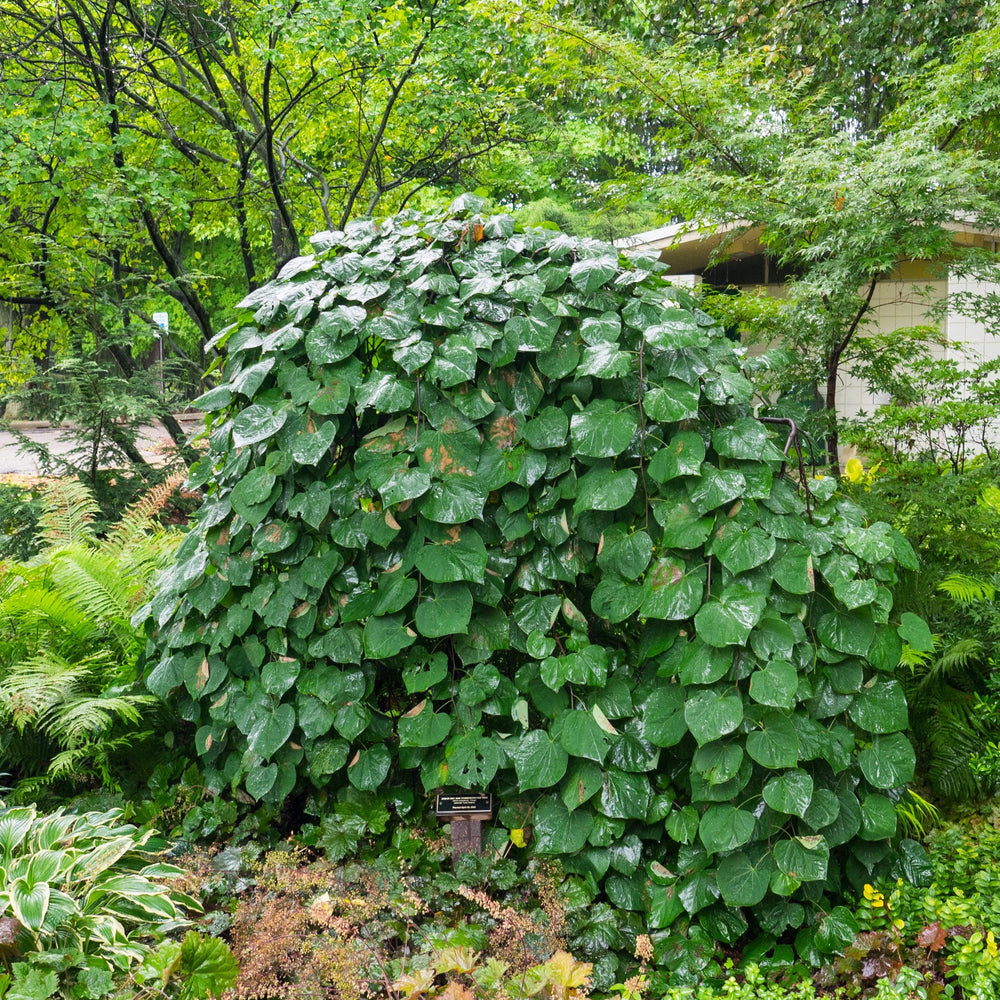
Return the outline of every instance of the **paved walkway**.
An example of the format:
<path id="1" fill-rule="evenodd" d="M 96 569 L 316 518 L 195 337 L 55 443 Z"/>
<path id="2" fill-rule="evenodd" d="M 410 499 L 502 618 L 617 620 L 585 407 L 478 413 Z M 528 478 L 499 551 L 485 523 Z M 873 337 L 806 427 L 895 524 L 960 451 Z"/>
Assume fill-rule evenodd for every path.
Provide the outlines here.
<path id="1" fill-rule="evenodd" d="M 0 424 L 0 475 L 14 474 L 37 475 L 43 472 L 32 454 L 21 449 L 20 443 L 8 427 L 12 426 L 31 440 L 46 445 L 54 455 L 69 455 L 80 445 L 73 440 L 66 428 L 53 427 L 45 423 L 32 421 L 13 421 Z M 147 460 L 155 464 L 162 463 L 173 446 L 173 442 L 162 426 L 157 424 L 142 427 L 138 441 L 139 449 Z M 198 432 L 203 425 L 203 414 L 176 414 L 182 426 L 189 435 Z"/>

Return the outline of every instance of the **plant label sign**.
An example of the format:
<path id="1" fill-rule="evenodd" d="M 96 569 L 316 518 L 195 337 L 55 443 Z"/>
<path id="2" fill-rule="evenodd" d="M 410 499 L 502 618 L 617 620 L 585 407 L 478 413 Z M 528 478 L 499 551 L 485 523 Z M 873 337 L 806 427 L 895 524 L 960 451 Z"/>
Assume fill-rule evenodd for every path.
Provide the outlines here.
<path id="1" fill-rule="evenodd" d="M 478 793 L 450 795 L 439 794 L 436 799 L 435 812 L 437 818 L 450 820 L 453 858 L 457 860 L 460 855 L 468 853 L 482 854 L 482 821 L 491 819 L 493 810 L 492 795 Z"/>

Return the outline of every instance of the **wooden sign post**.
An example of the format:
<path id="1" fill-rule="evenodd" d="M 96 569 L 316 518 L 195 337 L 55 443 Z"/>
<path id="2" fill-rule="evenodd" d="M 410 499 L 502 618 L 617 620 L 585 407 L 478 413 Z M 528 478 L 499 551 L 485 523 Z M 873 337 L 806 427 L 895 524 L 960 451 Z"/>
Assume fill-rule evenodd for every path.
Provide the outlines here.
<path id="1" fill-rule="evenodd" d="M 457 860 L 462 854 L 473 853 L 478 855 L 482 853 L 482 821 L 492 819 L 493 809 L 492 796 L 476 793 L 452 795 L 439 794 L 436 799 L 435 813 L 438 819 L 450 820 L 453 860 Z"/>

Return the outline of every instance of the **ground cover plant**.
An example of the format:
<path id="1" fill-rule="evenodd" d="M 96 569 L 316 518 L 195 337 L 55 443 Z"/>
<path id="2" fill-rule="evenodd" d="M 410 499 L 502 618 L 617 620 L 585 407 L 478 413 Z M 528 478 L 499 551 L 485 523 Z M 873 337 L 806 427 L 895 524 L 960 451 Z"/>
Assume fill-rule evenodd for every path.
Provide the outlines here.
<path id="1" fill-rule="evenodd" d="M 657 957 L 656 936 L 635 920 L 616 921 L 623 961 L 620 981 L 597 988 L 598 968 L 575 957 L 588 948 L 588 937 L 607 931 L 593 918 L 595 888 L 579 876 L 564 874 L 558 861 L 538 857 L 524 866 L 511 856 L 465 857 L 452 864 L 449 841 L 432 828 L 400 824 L 384 842 L 359 844 L 346 859 L 332 860 L 298 844 L 228 846 L 215 853 L 201 852 L 195 866 L 214 934 L 226 934 L 241 964 L 233 995 L 244 998 L 325 993 L 338 998 L 381 996 L 472 998 L 593 995 L 664 1000 L 809 1000 L 822 997 L 891 1000 L 992 997 L 1000 986 L 995 895 L 996 817 L 990 812 L 931 832 L 928 885 L 921 889 L 894 877 L 865 885 L 851 904 L 858 931 L 840 953 L 815 966 L 797 960 L 789 944 L 764 953 L 758 946 L 706 948 L 692 978 L 691 959 L 676 948 Z"/>
<path id="2" fill-rule="evenodd" d="M 856 930 L 844 895 L 896 864 L 908 876 L 921 869 L 919 846 L 908 840 L 897 859 L 895 797 L 914 772 L 904 696 L 893 674 L 904 644 L 929 649 L 927 626 L 913 614 L 893 617 L 891 590 L 897 562 L 916 567 L 909 543 L 886 523 L 870 524 L 829 478 L 797 482 L 785 475 L 784 439 L 751 417 L 751 388 L 723 331 L 649 261 L 627 261 L 606 245 L 545 230 L 518 231 L 509 216 L 481 217 L 467 200 L 446 219 L 403 217 L 315 236 L 316 255 L 298 259 L 241 304 L 240 320 L 221 337 L 220 384 L 204 396 L 210 449 L 191 475 L 209 494 L 148 609 L 151 643 L 146 684 L 191 723 L 209 788 L 239 790 L 275 810 L 301 793 L 348 838 L 425 807 L 428 794 L 441 787 L 487 788 L 497 796 L 501 826 L 530 833 L 529 853 L 554 856 L 600 891 L 591 915 L 648 922 L 660 960 L 673 948 L 693 970 L 718 941 L 792 934 L 806 960 L 844 946 Z M 619 941 L 611 932 L 592 941 L 597 982 L 615 982 Z"/>

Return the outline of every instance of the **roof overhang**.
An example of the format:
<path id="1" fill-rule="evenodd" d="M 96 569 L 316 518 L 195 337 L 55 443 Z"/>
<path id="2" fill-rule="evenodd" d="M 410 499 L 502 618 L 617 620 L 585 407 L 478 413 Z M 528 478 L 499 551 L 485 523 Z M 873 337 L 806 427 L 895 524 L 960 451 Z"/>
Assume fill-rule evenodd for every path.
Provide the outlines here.
<path id="1" fill-rule="evenodd" d="M 761 238 L 764 231 L 764 225 L 754 225 L 747 221 L 737 221 L 713 224 L 702 220 L 677 223 L 617 240 L 614 244 L 626 254 L 656 253 L 674 274 L 700 274 L 712 265 L 726 259 L 737 260 L 762 253 Z M 952 231 L 958 244 L 984 246 L 987 240 L 1000 240 L 1000 232 L 968 221 L 955 221 L 944 225 L 945 229 Z"/>

